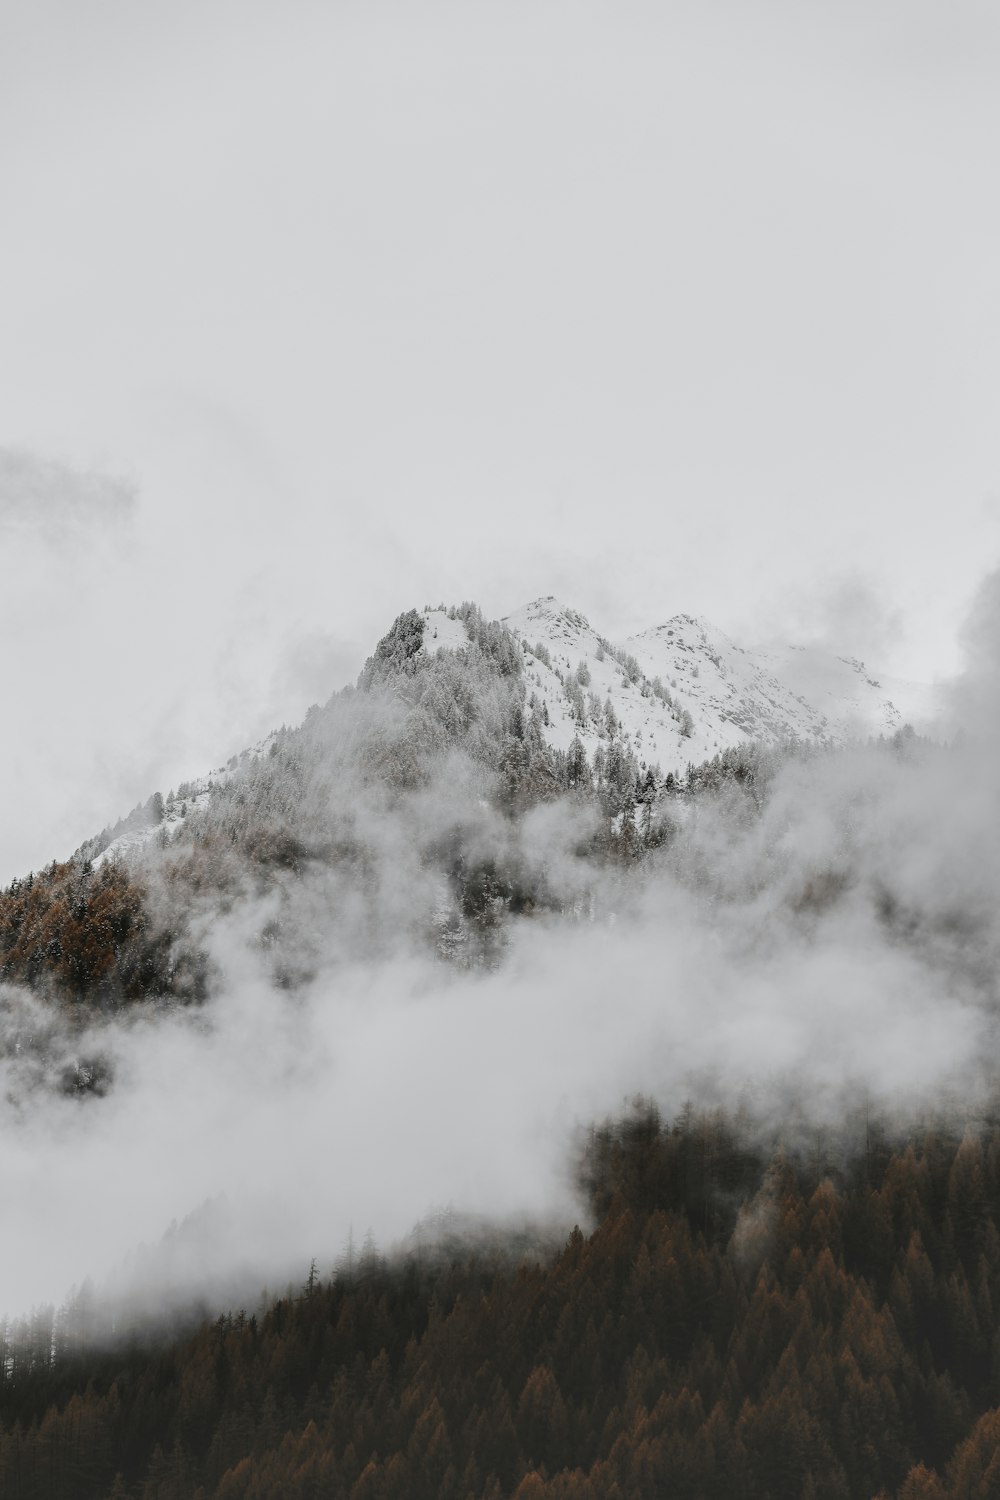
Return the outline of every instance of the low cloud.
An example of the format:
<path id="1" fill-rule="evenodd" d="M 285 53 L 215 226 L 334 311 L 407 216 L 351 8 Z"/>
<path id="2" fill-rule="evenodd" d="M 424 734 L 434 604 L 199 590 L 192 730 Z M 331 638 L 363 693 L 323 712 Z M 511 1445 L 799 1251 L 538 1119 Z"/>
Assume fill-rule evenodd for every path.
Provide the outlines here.
<path id="1" fill-rule="evenodd" d="M 262 716 L 270 716 L 270 723 L 278 722 L 279 713 L 278 704 L 286 705 L 290 695 L 294 694 L 305 704 L 326 702 L 332 693 L 348 682 L 354 681 L 369 651 L 358 641 L 347 641 L 328 631 L 316 628 L 288 636 L 271 674 L 270 691 L 261 707 Z"/>
<path id="2" fill-rule="evenodd" d="M 989 696 L 1000 649 L 994 580 L 972 615 L 969 672 L 961 687 L 975 730 L 949 748 L 915 742 L 791 756 L 778 772 L 759 813 L 736 789 L 673 808 L 674 834 L 654 858 L 633 871 L 602 867 L 578 853 L 592 831 L 585 812 L 567 801 L 510 821 L 491 806 L 482 770 L 454 755 L 421 791 L 395 797 L 348 770 L 363 715 L 382 712 L 381 745 L 403 724 L 391 695 L 379 710 L 355 692 L 330 721 L 328 753 L 304 815 L 364 847 L 363 859 L 313 865 L 261 889 L 233 886 L 225 916 L 205 906 L 203 938 L 220 983 L 201 1010 L 148 1008 L 46 1037 L 46 1066 L 30 1063 L 24 1037 L 48 1024 L 36 1003 L 6 996 L 0 1076 L 0 1194 L 9 1208 L 0 1271 L 10 1311 L 62 1296 L 88 1273 L 121 1285 L 120 1265 L 139 1242 L 155 1247 L 130 1261 L 131 1295 L 153 1307 L 195 1291 L 221 1301 L 305 1276 L 313 1254 L 327 1271 L 350 1234 L 389 1246 L 435 1209 L 568 1225 L 586 1212 L 573 1190 L 571 1164 L 579 1131 L 641 1091 L 674 1116 L 686 1102 L 738 1111 L 748 1130 L 792 1149 L 815 1132 L 845 1132 L 871 1109 L 891 1130 L 934 1116 L 974 1120 L 996 1096 L 1000 893 L 998 727 Z M 427 855 L 460 825 L 468 858 L 522 870 L 527 888 L 546 886 L 552 901 L 518 922 L 478 969 L 440 960 L 428 940 L 448 886 Z M 112 1085 L 104 1098 L 54 1092 L 51 1084 L 94 1055 L 107 1057 Z M 276 957 L 299 961 L 293 988 L 283 987 Z"/>
<path id="3" fill-rule="evenodd" d="M 749 637 L 786 640 L 798 645 L 818 647 L 840 656 L 855 656 L 871 666 L 886 666 L 904 641 L 905 627 L 903 612 L 891 604 L 877 580 L 859 571 L 841 574 L 798 592 L 789 589 L 778 604 L 759 612 L 748 628 Z"/>
<path id="4" fill-rule="evenodd" d="M 121 477 L 74 468 L 21 447 L 0 447 L 0 528 L 40 532 L 49 539 L 57 540 L 69 533 L 75 536 L 94 528 L 101 529 L 121 524 L 133 518 L 137 503 L 137 489 L 133 482 Z"/>
<path id="5" fill-rule="evenodd" d="M 1000 739 L 1000 580 L 1000 571 L 994 571 L 985 578 L 978 588 L 960 636 L 965 662 L 965 670 L 950 686 L 947 695 L 952 723 L 979 741 L 988 753 L 994 752 Z"/>

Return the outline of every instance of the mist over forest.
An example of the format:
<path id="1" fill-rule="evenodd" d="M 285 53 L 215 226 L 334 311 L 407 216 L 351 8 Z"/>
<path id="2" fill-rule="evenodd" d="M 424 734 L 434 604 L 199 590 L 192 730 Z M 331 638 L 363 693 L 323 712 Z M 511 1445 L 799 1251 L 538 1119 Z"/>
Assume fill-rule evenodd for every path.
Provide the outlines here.
<path id="1" fill-rule="evenodd" d="M 640 1140 L 672 1160 L 695 1139 L 730 1166 L 666 1197 L 742 1276 L 766 1262 L 790 1184 L 858 1186 L 856 1173 L 936 1131 L 938 1162 L 991 1127 L 997 1115 L 998 798 L 1000 582 L 984 585 L 966 631 L 968 670 L 950 691 L 951 725 L 933 740 L 912 731 L 842 745 L 747 741 L 675 776 L 643 762 L 605 713 L 599 754 L 546 743 L 547 709 L 526 686 L 530 646 L 468 603 L 450 611 L 466 643 L 437 651 L 418 609 L 400 614 L 353 685 L 235 761 L 210 784 L 154 795 L 126 821 L 0 894 L 0 1188 L 11 1210 L 0 1246 L 0 1284 L 9 1317 L 0 1382 L 30 1428 L 32 1391 L 82 1358 L 104 1361 L 195 1328 L 200 1317 L 268 1307 L 287 1288 L 348 1297 L 362 1260 L 371 1275 L 478 1255 L 495 1265 L 549 1264 L 570 1233 L 600 1234 L 624 1201 L 605 1185 Z M 482 1472 L 468 1493 L 514 1494 L 514 1474 Z"/>
<path id="2" fill-rule="evenodd" d="M 610 735 L 597 779 L 578 741 L 565 756 L 546 747 L 538 707 L 527 708 L 521 649 L 509 632 L 465 608 L 473 639 L 464 651 L 424 649 L 420 614 L 401 615 L 358 681 L 241 763 L 177 829 L 103 864 L 94 848 L 8 890 L 4 899 L 3 1104 L 13 1126 L 4 1156 L 46 1161 L 44 1214 L 87 1222 L 70 1250 L 32 1223 L 5 1243 L 3 1284 L 49 1301 L 224 1194 L 238 1244 L 252 1231 L 257 1275 L 288 1273 L 315 1252 L 331 1262 L 350 1230 L 391 1242 L 442 1205 L 476 1213 L 574 1216 L 564 1165 L 574 1131 L 638 1093 L 674 1112 L 687 1100 L 739 1109 L 763 1131 L 835 1126 L 861 1101 L 893 1119 L 940 1108 L 985 1109 L 990 1098 L 999 862 L 988 812 L 995 801 L 988 604 L 982 601 L 969 649 L 975 672 L 960 685 L 968 733 L 961 743 L 927 743 L 912 735 L 834 750 L 748 744 L 668 786 Z M 316 1173 L 337 1185 L 317 1201 Z"/>

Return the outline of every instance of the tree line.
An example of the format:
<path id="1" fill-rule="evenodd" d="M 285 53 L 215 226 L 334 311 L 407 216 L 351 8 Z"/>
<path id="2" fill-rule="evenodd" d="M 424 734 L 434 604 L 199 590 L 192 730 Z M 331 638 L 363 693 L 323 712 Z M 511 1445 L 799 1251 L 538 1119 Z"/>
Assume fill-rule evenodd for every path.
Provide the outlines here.
<path id="1" fill-rule="evenodd" d="M 660 1492 L 686 1500 L 984 1500 L 995 1495 L 1000 1456 L 1000 1129 L 955 1136 L 934 1127 L 894 1145 L 868 1122 L 853 1145 L 825 1152 L 749 1144 L 733 1121 L 686 1111 L 670 1125 L 646 1106 L 591 1134 L 579 1170 L 596 1218 L 590 1233 L 575 1228 L 557 1254 L 527 1257 L 503 1246 L 386 1261 L 370 1246 L 326 1282 L 311 1272 L 301 1292 L 258 1314 L 224 1316 L 161 1348 L 50 1346 L 35 1328 L 31 1356 L 4 1343 L 0 1367 L 0 1492 L 12 1500 L 278 1500 L 643 1500 Z"/>

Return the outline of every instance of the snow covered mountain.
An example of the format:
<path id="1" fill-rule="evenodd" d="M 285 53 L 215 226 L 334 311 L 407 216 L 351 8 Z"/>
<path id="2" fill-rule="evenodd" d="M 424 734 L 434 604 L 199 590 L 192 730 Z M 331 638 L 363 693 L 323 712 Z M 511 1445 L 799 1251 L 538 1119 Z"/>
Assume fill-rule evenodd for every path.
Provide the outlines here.
<path id="1" fill-rule="evenodd" d="M 577 734 L 590 755 L 616 725 L 643 764 L 658 763 L 664 775 L 710 759 L 719 751 L 754 738 L 771 742 L 788 738 L 838 744 L 854 738 L 892 734 L 906 723 L 923 730 L 934 720 L 932 688 L 876 676 L 854 658 L 836 656 L 813 647 L 780 646 L 744 649 L 705 620 L 682 613 L 617 645 L 598 633 L 581 613 L 549 596 L 535 600 L 504 619 L 523 645 L 527 686 L 544 706 L 548 743 L 564 750 Z"/>
<path id="2" fill-rule="evenodd" d="M 779 645 L 746 650 L 705 620 L 683 613 L 618 644 L 599 633 L 582 614 L 550 595 L 534 600 L 503 619 L 521 646 L 528 709 L 536 709 L 543 736 L 551 748 L 565 751 L 577 735 L 592 763 L 597 750 L 616 738 L 633 751 L 641 769 L 658 765 L 661 775 L 683 776 L 689 764 L 699 765 L 729 747 L 752 740 L 778 742 L 788 739 L 837 745 L 853 738 L 893 734 L 907 722 L 920 731 L 933 723 L 932 688 L 875 676 L 859 661 L 810 647 Z M 81 849 L 97 866 L 114 856 L 137 851 L 154 837 L 169 842 L 191 812 L 207 806 L 213 789 L 224 785 L 242 764 L 268 754 L 274 734 L 227 764 L 169 793 L 153 817 L 146 805 Z M 460 612 L 427 606 L 422 610 L 423 634 L 419 655 L 460 650 L 469 644 L 469 633 Z"/>

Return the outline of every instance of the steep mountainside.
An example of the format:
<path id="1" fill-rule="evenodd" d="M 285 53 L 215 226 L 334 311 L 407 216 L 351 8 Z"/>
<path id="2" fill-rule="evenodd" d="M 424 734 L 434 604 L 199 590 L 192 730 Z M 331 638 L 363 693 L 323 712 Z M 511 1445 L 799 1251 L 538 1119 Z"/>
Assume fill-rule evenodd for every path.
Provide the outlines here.
<path id="1" fill-rule="evenodd" d="M 609 641 L 578 611 L 547 595 L 528 604 L 503 619 L 521 647 L 527 705 L 544 741 L 553 751 L 566 752 L 578 736 L 590 763 L 614 741 L 632 753 L 641 771 L 658 765 L 661 776 L 682 780 L 688 767 L 712 760 L 717 753 L 755 741 L 776 744 L 792 739 L 809 744 L 841 744 L 850 739 L 893 734 L 908 723 L 923 731 L 934 721 L 932 688 L 874 675 L 861 662 L 810 647 L 780 646 L 744 649 L 705 620 L 682 614 L 620 643 Z M 275 734 L 167 796 L 161 817 L 141 807 L 82 849 L 97 865 L 116 854 L 129 855 L 156 835 L 174 836 L 189 814 L 206 808 L 213 790 L 222 788 L 240 768 L 271 753 Z M 424 607 L 418 661 L 471 646 L 469 631 L 460 611 Z"/>
<path id="2" fill-rule="evenodd" d="M 718 752 L 753 740 L 840 744 L 849 739 L 892 734 L 908 722 L 922 730 L 932 718 L 932 694 L 925 686 L 876 678 L 861 662 L 812 648 L 780 647 L 752 650 L 743 648 L 706 621 L 682 613 L 617 645 L 598 633 L 580 613 L 550 596 L 532 602 L 504 619 L 525 648 L 527 683 L 547 709 L 545 735 L 551 746 L 565 750 L 576 733 L 590 754 L 618 728 L 642 764 L 658 763 L 663 774 L 682 775 L 687 765 L 710 759 Z"/>
<path id="3" fill-rule="evenodd" d="M 582 615 L 548 598 L 525 607 L 505 623 L 488 621 L 475 605 L 408 611 L 398 617 L 352 686 L 310 709 L 299 728 L 282 728 L 213 772 L 149 800 L 80 848 L 70 861 L 15 882 L 0 894 L 0 979 L 102 1005 L 162 996 L 184 1003 L 205 999 L 220 982 L 209 937 L 220 910 L 263 906 L 249 922 L 274 984 L 299 989 L 322 969 L 414 946 L 469 968 L 494 965 L 520 918 L 543 912 L 574 920 L 592 915 L 602 868 L 635 864 L 660 846 L 669 847 L 701 796 L 735 783 L 758 810 L 780 762 L 830 754 L 845 738 L 874 736 L 901 753 L 903 710 L 859 663 L 789 654 L 796 687 L 767 669 L 786 660 L 745 650 L 688 616 L 618 646 L 597 633 Z M 531 814 L 550 808 L 541 840 Z"/>

